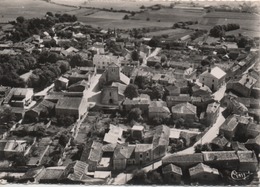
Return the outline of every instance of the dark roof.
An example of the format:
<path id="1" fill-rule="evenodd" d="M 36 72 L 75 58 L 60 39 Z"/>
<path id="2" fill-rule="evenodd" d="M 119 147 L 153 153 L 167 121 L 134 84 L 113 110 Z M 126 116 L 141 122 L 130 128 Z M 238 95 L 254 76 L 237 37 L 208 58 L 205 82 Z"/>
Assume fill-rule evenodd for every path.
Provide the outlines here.
<path id="1" fill-rule="evenodd" d="M 62 178 L 67 178 L 73 181 L 80 181 L 86 178 L 88 178 L 87 176 L 88 168 L 88 164 L 84 162 L 80 161 L 75 161 L 71 163 L 66 167 L 64 172 Z"/>
<path id="2" fill-rule="evenodd" d="M 136 145 L 132 145 L 124 144 L 120 145 L 118 144 L 115 149 L 114 154 L 114 159 L 126 159 L 131 157 L 134 152 L 135 146 Z"/>
<path id="3" fill-rule="evenodd" d="M 74 110 L 78 110 L 80 106 L 84 99 L 83 98 L 69 97 L 64 97 L 60 99 L 59 99 L 56 106 L 56 110 L 57 108 L 60 109 L 65 109 L 69 110 L 70 109 Z"/>
<path id="4" fill-rule="evenodd" d="M 207 152 L 202 152 L 203 154 L 204 161 L 225 161 L 238 160 L 238 158 L 235 151 L 211 151 Z"/>
<path id="5" fill-rule="evenodd" d="M 251 162 L 258 163 L 256 155 L 254 151 L 237 151 L 237 155 L 240 162 L 240 163 L 243 162 L 247 162 L 245 163 Z"/>
<path id="6" fill-rule="evenodd" d="M 172 113 L 186 114 L 190 114 L 194 115 L 195 114 L 196 116 L 197 112 L 197 107 L 187 102 L 185 103 L 181 103 L 174 106 L 173 105 L 171 109 Z"/>
<path id="7" fill-rule="evenodd" d="M 153 138 L 152 145 L 153 143 L 153 148 L 155 148 L 161 145 L 164 146 L 168 146 L 169 142 L 170 128 L 165 125 L 159 125 L 161 126 L 157 126 L 154 131 L 155 131 L 154 136 L 153 134 Z"/>
<path id="8" fill-rule="evenodd" d="M 199 164 L 189 169 L 190 176 L 191 176 L 203 173 L 208 173 L 212 174 L 219 175 L 219 173 L 217 169 L 213 168 L 210 167 L 202 163 L 199 163 Z"/>
<path id="9" fill-rule="evenodd" d="M 248 149 L 246 148 L 244 143 L 241 143 L 237 141 L 233 142 L 231 142 L 231 146 L 233 150 L 238 151 L 245 151 Z"/>
<path id="10" fill-rule="evenodd" d="M 185 164 L 189 165 L 190 164 L 194 164 L 203 162 L 203 154 L 201 153 L 193 153 L 195 154 L 191 154 L 181 155 L 173 154 L 162 159 L 163 164 L 171 164 L 169 163 L 178 164 Z"/>
<path id="11" fill-rule="evenodd" d="M 39 167 L 32 168 L 27 171 L 20 179 L 21 180 L 28 180 L 33 179 L 38 176 L 41 172 L 44 172 L 44 168 L 45 170 L 44 166 L 37 166 Z"/>
<path id="12" fill-rule="evenodd" d="M 162 173 L 164 174 L 173 173 L 177 174 L 182 175 L 182 169 L 179 167 L 173 164 L 169 164 L 165 166 L 162 168 Z"/>
<path id="13" fill-rule="evenodd" d="M 228 142 L 228 141 L 224 136 L 222 137 L 217 137 L 213 139 L 211 143 L 220 147 L 224 147 Z"/>

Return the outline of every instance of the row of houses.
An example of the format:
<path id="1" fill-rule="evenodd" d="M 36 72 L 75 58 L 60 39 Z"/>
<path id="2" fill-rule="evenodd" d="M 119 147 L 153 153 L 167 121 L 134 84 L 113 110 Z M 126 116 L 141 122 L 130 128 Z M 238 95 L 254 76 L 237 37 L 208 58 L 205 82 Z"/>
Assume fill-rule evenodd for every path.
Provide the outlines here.
<path id="1" fill-rule="evenodd" d="M 218 181 L 221 179 L 222 175 L 220 171 L 223 171 L 223 169 L 240 172 L 253 172 L 257 171 L 258 167 L 258 163 L 257 158 L 254 151 L 207 151 L 205 152 L 192 154 L 178 155 L 171 155 L 167 157 L 163 158 L 162 163 L 163 164 L 162 168 L 162 172 L 165 180 L 169 183 L 179 183 L 186 173 L 189 174 L 184 177 L 189 177 L 192 182 L 208 182 L 213 183 Z"/>

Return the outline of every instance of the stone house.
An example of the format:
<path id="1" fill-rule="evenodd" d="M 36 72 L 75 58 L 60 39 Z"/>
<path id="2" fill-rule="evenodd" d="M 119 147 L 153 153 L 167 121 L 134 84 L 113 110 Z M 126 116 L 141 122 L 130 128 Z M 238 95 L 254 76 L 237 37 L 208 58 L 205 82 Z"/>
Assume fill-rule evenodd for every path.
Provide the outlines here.
<path id="1" fill-rule="evenodd" d="M 235 92 L 239 94 L 244 97 L 250 97 L 251 93 L 252 90 L 257 81 L 258 80 L 249 75 L 245 74 L 241 76 L 242 77 L 231 80 L 227 83 L 227 90 L 230 90 Z"/>
<path id="2" fill-rule="evenodd" d="M 185 103 L 178 104 L 176 105 L 171 108 L 172 114 L 173 119 L 177 119 L 182 118 L 186 120 L 186 119 L 193 122 L 197 120 L 198 119 L 197 114 L 197 107 L 187 102 Z"/>
<path id="3" fill-rule="evenodd" d="M 141 165 L 149 163 L 153 158 L 153 145 L 151 144 L 136 144 L 135 151 L 134 150 L 135 158 L 135 164 L 137 165 Z"/>
<path id="4" fill-rule="evenodd" d="M 148 112 L 149 119 L 152 119 L 156 117 L 161 118 L 166 118 L 170 117 L 170 113 L 171 114 L 169 109 L 164 101 L 152 101 L 149 107 Z"/>
<path id="5" fill-rule="evenodd" d="M 167 96 L 166 99 L 167 106 L 170 108 L 173 106 L 177 105 L 178 104 L 189 102 L 191 102 L 191 97 L 187 94 L 181 94 L 177 96 Z"/>
<path id="6" fill-rule="evenodd" d="M 206 165 L 202 163 L 199 163 L 199 164 L 189 169 L 189 174 L 192 181 L 196 181 L 203 182 L 207 181 L 210 182 L 218 181 L 218 180 L 220 176 L 219 171 L 216 169 Z"/>
<path id="7" fill-rule="evenodd" d="M 135 164 L 135 156 L 134 152 L 135 148 L 135 145 L 121 144 L 122 145 L 118 144 L 117 145 L 114 151 L 113 158 L 113 169 L 116 170 L 124 170 L 128 164 L 131 165 Z"/>
<path id="8" fill-rule="evenodd" d="M 59 77 L 56 81 L 55 79 L 54 85 L 55 91 L 57 91 L 66 90 L 68 86 L 69 82 L 69 80 L 68 79 L 63 77 Z"/>
<path id="9" fill-rule="evenodd" d="M 199 76 L 199 82 L 209 87 L 213 92 L 218 90 L 221 86 L 225 84 L 225 80 L 226 74 L 223 70 L 218 67 L 213 67 L 215 68 L 210 68 Z"/>
<path id="10" fill-rule="evenodd" d="M 86 100 L 84 98 L 76 97 L 64 97 L 60 99 L 59 99 L 56 105 L 55 110 L 57 116 L 61 116 L 62 115 L 66 116 L 69 115 L 75 117 L 75 119 L 79 119 L 86 113 L 88 108 L 88 104 Z"/>
<path id="11" fill-rule="evenodd" d="M 181 168 L 173 164 L 169 164 L 165 166 L 162 169 L 162 173 L 164 181 L 169 184 L 174 183 L 179 184 L 181 182 L 182 174 L 183 176 L 182 170 Z"/>

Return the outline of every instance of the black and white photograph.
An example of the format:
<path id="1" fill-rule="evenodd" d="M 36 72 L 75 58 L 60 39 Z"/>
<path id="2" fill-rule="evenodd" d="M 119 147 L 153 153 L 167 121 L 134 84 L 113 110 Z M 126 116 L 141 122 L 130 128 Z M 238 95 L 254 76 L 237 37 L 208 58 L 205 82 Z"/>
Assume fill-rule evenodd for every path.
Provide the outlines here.
<path id="1" fill-rule="evenodd" d="M 260 0 L 235 1 L 211 0 L 0 0 L 0 185 L 4 184 L 13 186 L 18 184 L 47 186 L 51 184 L 58 185 L 84 185 L 135 186 L 139 185 L 202 186 L 260 186 L 260 58 Z"/>

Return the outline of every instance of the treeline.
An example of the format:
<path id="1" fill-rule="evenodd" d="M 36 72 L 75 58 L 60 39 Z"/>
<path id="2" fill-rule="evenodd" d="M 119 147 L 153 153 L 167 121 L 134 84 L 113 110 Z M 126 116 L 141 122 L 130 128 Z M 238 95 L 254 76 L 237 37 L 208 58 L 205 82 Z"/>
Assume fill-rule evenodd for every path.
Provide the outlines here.
<path id="1" fill-rule="evenodd" d="M 226 25 L 217 25 L 213 27 L 210 31 L 210 35 L 213 37 L 221 37 L 225 35 L 225 32 L 239 29 L 240 27 L 240 25 L 238 24 L 228 24 Z"/>
<path id="2" fill-rule="evenodd" d="M 25 18 L 21 16 L 17 17 L 14 30 L 11 34 L 8 39 L 12 40 L 13 42 L 17 42 L 22 41 L 26 39 L 35 34 L 39 34 L 45 31 L 48 31 L 51 36 L 54 36 L 54 32 L 50 29 L 55 25 L 55 23 L 69 22 L 73 22 L 77 21 L 77 17 L 75 15 L 63 14 L 54 14 L 50 12 L 47 12 L 45 18 L 39 18 L 25 19 Z"/>
<path id="3" fill-rule="evenodd" d="M 1 55 L 0 58 L 0 84 L 4 86 L 19 87 L 24 87 L 25 85 L 24 81 L 18 76 L 27 72 L 34 67 L 36 63 L 36 59 L 30 55 L 28 54 L 23 54 L 21 55 L 12 56 L 6 55 Z"/>
<path id="4" fill-rule="evenodd" d="M 37 68 L 36 66 L 32 74 L 29 78 L 27 83 L 28 87 L 31 87 L 37 90 L 40 90 L 53 83 L 54 80 L 64 73 L 70 69 L 70 65 L 69 62 L 64 60 L 62 56 L 55 53 L 50 52 L 46 51 L 43 51 L 43 52 L 39 54 Z"/>

